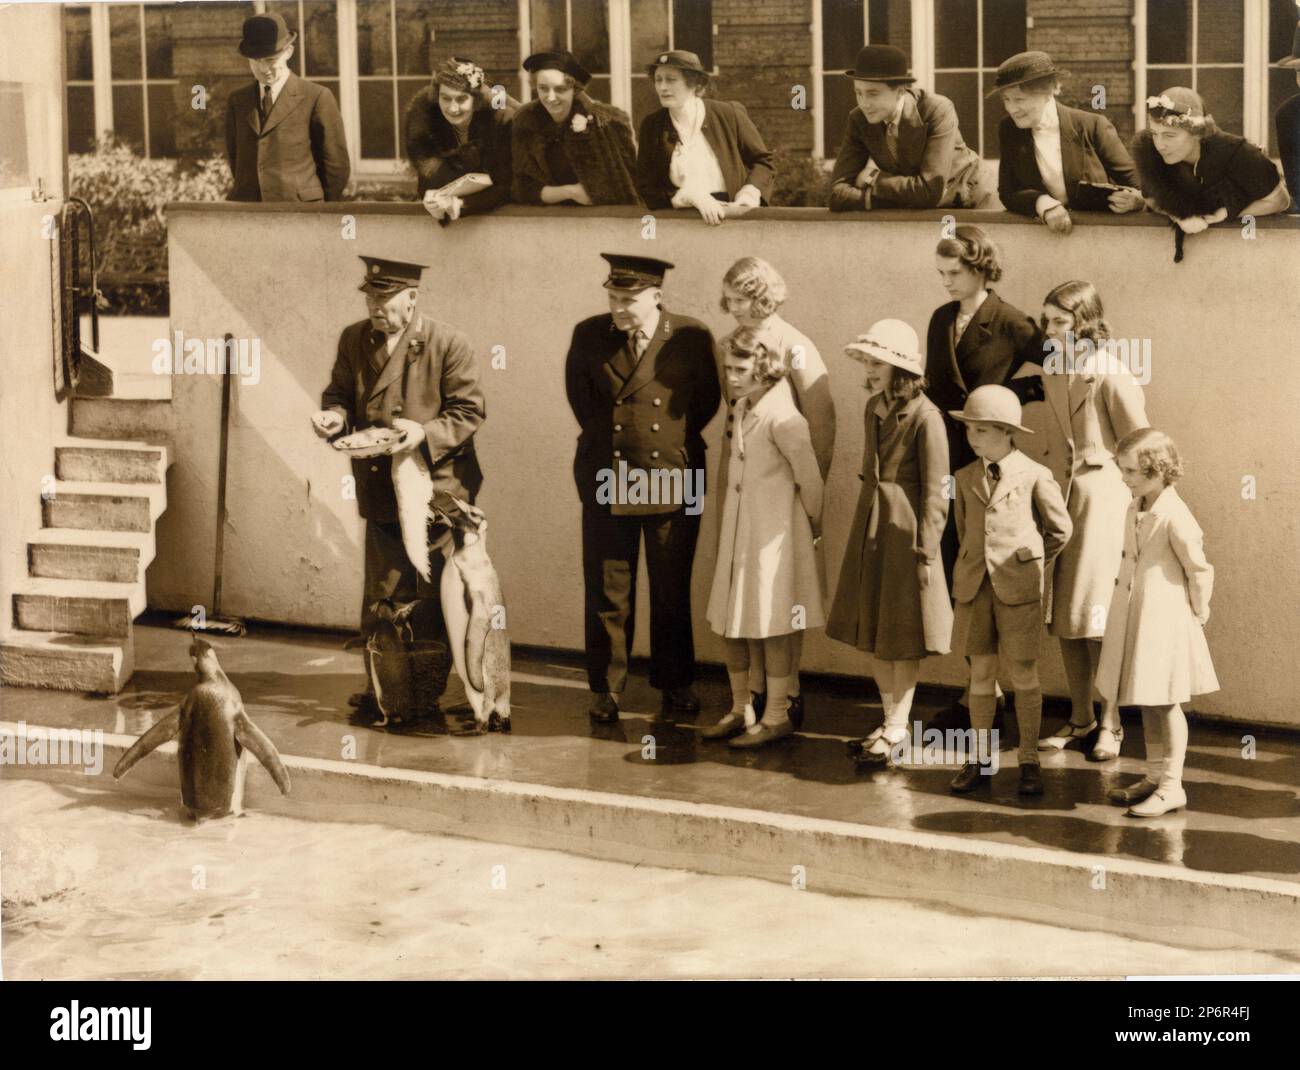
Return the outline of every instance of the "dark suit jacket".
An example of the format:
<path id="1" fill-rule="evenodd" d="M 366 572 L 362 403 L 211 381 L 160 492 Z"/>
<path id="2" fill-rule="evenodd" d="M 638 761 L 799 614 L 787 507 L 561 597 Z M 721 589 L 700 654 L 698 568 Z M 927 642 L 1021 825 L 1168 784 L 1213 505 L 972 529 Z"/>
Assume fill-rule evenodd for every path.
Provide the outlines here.
<path id="1" fill-rule="evenodd" d="M 1139 181 L 1134 163 L 1113 125 L 1102 115 L 1064 106 L 1058 103 L 1063 176 L 1067 195 L 1067 206 L 1073 206 L 1080 180 L 1138 187 Z M 1038 197 L 1047 194 L 1035 156 L 1032 130 L 1017 127 L 1009 115 L 999 125 L 1000 162 L 999 167 L 999 196 L 1006 209 L 1031 217 L 1036 215 L 1035 205 Z"/>
<path id="2" fill-rule="evenodd" d="M 960 304 L 954 301 L 940 307 L 933 314 L 928 327 L 926 349 L 927 359 L 926 372 L 930 385 L 928 396 L 943 411 L 949 432 L 950 462 L 954 471 L 975 459 L 962 425 L 947 415 L 949 411 L 962 409 L 969 393 L 979 386 L 991 384 L 1006 385 L 1025 360 L 1041 362 L 1043 355 L 1041 331 L 1032 319 L 991 290 L 954 349 L 952 334 Z"/>
<path id="3" fill-rule="evenodd" d="M 852 109 L 830 181 L 830 209 L 841 210 L 865 207 L 861 191 L 853 187 L 856 177 L 869 161 L 874 160 L 881 171 L 872 194 L 872 207 L 930 208 L 943 206 L 974 207 L 979 198 L 978 191 L 980 162 L 977 154 L 963 143 L 954 104 L 944 96 L 918 89 L 910 90 L 899 125 L 897 158 L 889 151 L 885 123 L 869 123 L 860 108 Z"/>
<path id="4" fill-rule="evenodd" d="M 340 200 L 350 175 L 350 165 L 343 125 L 337 102 L 330 90 L 290 73 L 263 128 L 259 115 L 260 84 L 254 82 L 231 92 L 227 105 L 226 152 L 235 185 L 227 199 L 234 201 L 303 201 Z"/>
<path id="5" fill-rule="evenodd" d="M 703 481 L 706 449 L 701 433 L 719 409 L 722 397 L 710 331 L 701 322 L 664 310 L 655 334 L 639 361 L 633 364 L 626 334 L 617 328 L 608 313 L 586 319 L 576 326 L 566 361 L 566 388 L 570 406 L 581 428 L 573 470 L 579 495 L 584 505 L 595 506 L 600 470 L 615 470 L 619 460 L 625 461 L 629 469 L 698 470 Z M 612 504 L 611 513 L 618 515 L 674 512 L 681 504 L 663 503 L 642 505 Z"/>
<path id="6" fill-rule="evenodd" d="M 1284 173 L 1286 184 L 1292 201 L 1291 210 L 1295 211 L 1300 208 L 1300 94 L 1297 94 L 1282 104 L 1275 114 L 1278 150 Z"/>
<path id="7" fill-rule="evenodd" d="M 500 110 L 485 106 L 475 110 L 470 121 L 468 140 L 462 146 L 439 108 L 437 87 L 425 87 L 415 94 L 406 112 L 406 154 L 417 174 L 419 197 L 429 190 L 439 188 L 466 174 L 477 172 L 487 173 L 494 183 L 490 188 L 463 198 L 462 216 L 488 211 L 509 201 L 512 180 L 511 123 L 518 106 L 513 100 Z"/>
<path id="8" fill-rule="evenodd" d="M 576 96 L 570 117 L 563 124 L 555 124 L 539 100 L 530 101 L 519 108 L 512 125 L 512 149 L 514 174 L 512 198 L 517 203 L 541 205 L 541 187 L 557 184 L 551 175 L 546 156 L 548 144 L 556 139 L 560 141 L 575 173 L 596 205 L 639 204 L 633 178 L 636 154 L 630 118 L 621 110 L 580 93 Z M 578 115 L 586 116 L 587 126 L 580 132 L 573 130 L 573 118 Z"/>
<path id="9" fill-rule="evenodd" d="M 706 114 L 701 130 L 716 157 L 725 182 L 728 199 L 732 199 L 744 185 L 754 185 L 762 196 L 762 203 L 766 204 L 775 174 L 771 152 L 741 103 L 704 99 Z M 678 138 L 667 108 L 661 108 L 646 116 L 641 125 L 638 140 L 639 147 L 636 165 L 636 186 L 646 206 L 653 209 L 669 208 L 677 189 L 669 177 L 670 160 Z"/>
<path id="10" fill-rule="evenodd" d="M 387 425 L 397 416 L 422 423 L 426 437 L 420 448 L 432 472 L 435 491 L 444 490 L 471 501 L 483 480 L 471 438 L 485 418 L 485 408 L 474 356 L 467 338 L 457 329 L 416 312 L 398 345 L 377 373 L 371 369 L 371 357 L 384 349 L 383 335 L 372 330 L 369 319 L 349 325 L 341 334 L 330 384 L 322 395 L 322 408 L 338 411 L 346 420 L 346 432 Z M 393 522 L 398 516 L 388 456 L 352 461 L 360 515 L 375 522 Z"/>

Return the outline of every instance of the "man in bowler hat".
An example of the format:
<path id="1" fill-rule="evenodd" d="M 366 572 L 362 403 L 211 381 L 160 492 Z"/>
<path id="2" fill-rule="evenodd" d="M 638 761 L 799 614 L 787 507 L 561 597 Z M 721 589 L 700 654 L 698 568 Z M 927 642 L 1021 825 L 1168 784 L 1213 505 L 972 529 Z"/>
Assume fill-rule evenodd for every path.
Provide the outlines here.
<path id="1" fill-rule="evenodd" d="M 979 156 L 963 142 L 954 105 L 948 98 L 913 87 L 914 80 L 905 53 L 889 45 L 869 45 L 860 50 L 854 69 L 842 72 L 853 81 L 858 105 L 850 114 L 832 174 L 829 201 L 831 211 L 866 210 L 877 208 L 989 207 L 993 197 L 981 187 Z"/>
<path id="2" fill-rule="evenodd" d="M 470 342 L 460 331 L 417 310 L 418 287 L 424 265 L 364 256 L 365 277 L 359 288 L 365 295 L 368 317 L 343 329 L 329 385 L 323 392 L 321 410 L 312 417 L 313 428 L 322 439 L 379 425 L 399 430 L 403 437 L 387 450 L 388 454 L 419 448 L 432 475 L 434 492 L 448 492 L 472 504 L 483 481 L 472 438 L 485 417 L 484 399 Z M 420 579 L 404 548 L 389 458 L 382 456 L 351 460 L 359 512 L 366 522 L 361 632 L 369 635 L 376 621 L 375 604 L 387 598 L 399 603 L 425 599 L 438 606 L 441 571 L 450 530 L 431 528 L 430 582 Z M 351 702 L 372 713 L 373 695 L 359 693 Z"/>
<path id="3" fill-rule="evenodd" d="M 703 324 L 662 307 L 663 276 L 673 265 L 655 258 L 607 254 L 609 312 L 578 323 L 566 358 L 566 387 L 570 406 L 581 428 L 573 470 L 582 506 L 585 630 L 589 685 L 594 696 L 588 713 L 599 723 L 617 722 L 633 643 L 638 563 L 644 537 L 651 604 L 650 684 L 663 691 L 663 711 L 668 714 L 697 714 L 700 705 L 693 692 L 694 656 L 690 599 L 691 572 L 699 530 L 705 465 L 703 430 L 720 407 L 721 391 L 710 332 Z M 661 492 L 645 494 L 647 485 Z"/>
<path id="4" fill-rule="evenodd" d="M 229 201 L 331 201 L 341 199 L 350 175 L 350 163 L 339 106 L 330 90 L 297 76 L 288 68 L 296 37 L 279 14 L 250 16 L 244 23 L 239 52 L 248 59 L 255 82 L 231 92 L 227 105 L 226 150 L 234 184 Z"/>

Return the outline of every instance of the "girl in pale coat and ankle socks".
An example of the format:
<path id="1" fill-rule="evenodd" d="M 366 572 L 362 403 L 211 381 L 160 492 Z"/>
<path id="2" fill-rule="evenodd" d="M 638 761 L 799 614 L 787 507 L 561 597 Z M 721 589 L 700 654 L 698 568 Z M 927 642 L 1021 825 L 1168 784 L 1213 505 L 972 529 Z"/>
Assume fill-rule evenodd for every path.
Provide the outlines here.
<path id="1" fill-rule="evenodd" d="M 1105 629 L 1097 676 L 1098 691 L 1119 705 L 1140 705 L 1146 745 L 1146 772 L 1141 781 L 1110 793 L 1112 803 L 1130 806 L 1129 816 L 1157 816 L 1187 806 L 1182 781 L 1189 729 L 1181 706 L 1193 695 L 1219 690 L 1203 629 L 1208 619 L 1214 571 L 1202 552 L 1202 530 L 1172 485 L 1184 471 L 1174 442 L 1163 433 L 1148 427 L 1128 434 L 1115 447 L 1120 472 L 1133 497 L 1125 521 L 1124 550 Z"/>

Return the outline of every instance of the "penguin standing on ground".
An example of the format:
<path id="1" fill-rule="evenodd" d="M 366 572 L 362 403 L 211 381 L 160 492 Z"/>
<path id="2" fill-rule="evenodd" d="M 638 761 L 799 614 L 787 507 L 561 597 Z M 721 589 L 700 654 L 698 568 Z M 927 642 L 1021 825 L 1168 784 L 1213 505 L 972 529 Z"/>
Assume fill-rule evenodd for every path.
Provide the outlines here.
<path id="1" fill-rule="evenodd" d="M 162 743 L 178 737 L 178 762 L 182 799 L 187 816 L 197 821 L 241 812 L 247 759 L 242 754 L 247 749 L 261 762 L 285 796 L 290 792 L 290 778 L 272 741 L 248 718 L 240 694 L 221 668 L 212 645 L 196 637 L 190 649 L 198 679 L 177 710 L 160 720 L 137 740 L 114 767 L 113 776 L 117 780 Z"/>

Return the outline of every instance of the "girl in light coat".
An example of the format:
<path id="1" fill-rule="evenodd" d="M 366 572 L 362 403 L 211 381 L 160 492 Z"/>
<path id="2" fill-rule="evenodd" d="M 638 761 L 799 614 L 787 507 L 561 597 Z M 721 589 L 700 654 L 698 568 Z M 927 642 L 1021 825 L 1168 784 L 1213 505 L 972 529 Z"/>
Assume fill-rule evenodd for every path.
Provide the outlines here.
<path id="1" fill-rule="evenodd" d="M 1134 785 L 1110 792 L 1111 802 L 1130 805 L 1129 816 L 1156 816 L 1187 806 L 1182 777 L 1188 737 L 1187 721 L 1181 706 L 1193 695 L 1219 690 L 1203 629 L 1208 619 L 1214 572 L 1203 553 L 1201 528 L 1172 485 L 1182 475 L 1182 464 L 1172 439 L 1150 427 L 1130 433 L 1116 445 L 1120 473 L 1134 497 L 1125 519 L 1123 556 L 1108 615 L 1096 682 L 1102 696 L 1119 705 L 1141 706 L 1147 757 L 1145 777 Z"/>
<path id="2" fill-rule="evenodd" d="M 731 711 L 703 734 L 705 739 L 728 739 L 731 747 L 752 748 L 792 735 L 794 730 L 788 715 L 794 639 L 801 631 L 824 624 L 823 581 L 818 552 L 824 486 L 806 420 L 796 406 L 782 355 L 767 348 L 753 329 L 742 329 L 730 338 L 724 365 L 730 396 L 736 399 L 719 549 L 707 615 L 712 630 L 726 639 L 726 658 L 733 699 Z M 767 702 L 763 722 L 758 725 L 750 694 L 749 665 L 761 647 L 765 662 Z"/>

